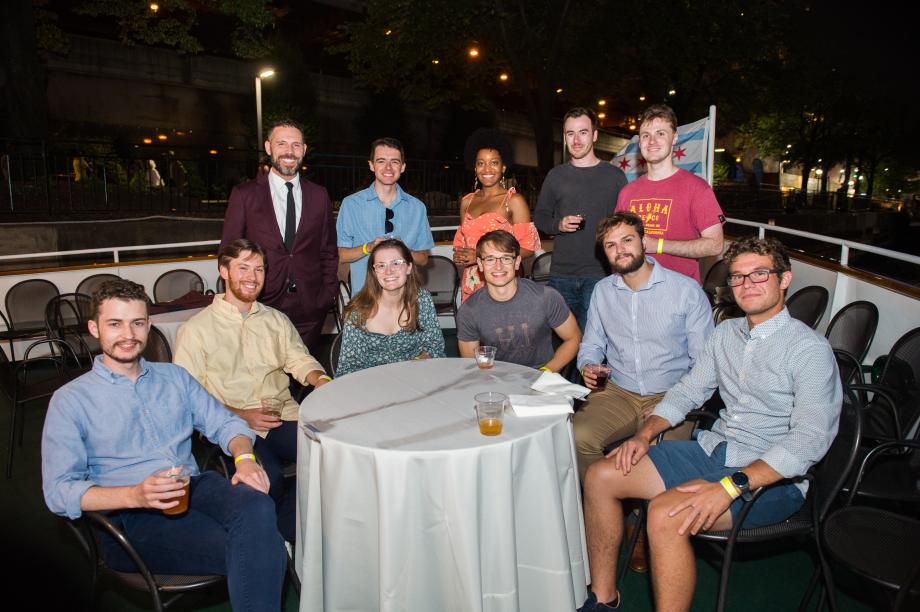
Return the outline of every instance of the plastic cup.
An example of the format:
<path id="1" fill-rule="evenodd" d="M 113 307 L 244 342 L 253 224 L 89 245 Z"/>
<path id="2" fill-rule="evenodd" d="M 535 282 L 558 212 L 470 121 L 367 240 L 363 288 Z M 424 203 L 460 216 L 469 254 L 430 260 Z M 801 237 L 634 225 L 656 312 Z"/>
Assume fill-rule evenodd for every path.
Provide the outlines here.
<path id="1" fill-rule="evenodd" d="M 179 515 L 187 512 L 189 504 L 190 490 L 190 479 L 193 472 L 191 467 L 186 465 L 179 465 L 159 471 L 156 475 L 160 477 L 171 478 L 175 479 L 183 484 L 184 495 L 173 499 L 179 503 L 176 506 L 162 510 L 165 515 Z"/>
<path id="2" fill-rule="evenodd" d="M 266 397 L 260 399 L 262 414 L 276 417 L 280 419 L 282 412 L 282 401 L 275 397 Z"/>
<path id="3" fill-rule="evenodd" d="M 609 376 L 613 369 L 608 366 L 601 364 L 590 364 L 586 366 L 586 370 L 592 373 L 596 378 L 596 382 L 597 392 L 605 389 Z"/>
<path id="4" fill-rule="evenodd" d="M 491 436 L 500 435 L 502 431 L 504 410 L 507 403 L 507 396 L 501 393 L 493 392 L 486 392 L 475 395 L 476 409 L 480 432 L 482 435 Z"/>
<path id="5" fill-rule="evenodd" d="M 497 347 L 484 345 L 478 347 L 475 355 L 475 359 L 478 367 L 481 369 L 489 369 L 493 367 Z"/>

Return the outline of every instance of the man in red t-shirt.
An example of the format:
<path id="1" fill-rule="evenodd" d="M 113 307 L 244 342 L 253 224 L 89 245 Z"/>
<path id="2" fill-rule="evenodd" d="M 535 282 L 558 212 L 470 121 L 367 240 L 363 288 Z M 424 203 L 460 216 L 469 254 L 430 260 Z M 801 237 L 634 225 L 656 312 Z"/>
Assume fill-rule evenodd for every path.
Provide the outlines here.
<path id="1" fill-rule="evenodd" d="M 665 105 L 653 105 L 642 113 L 639 134 L 639 147 L 647 167 L 647 173 L 627 185 L 619 193 L 616 210 L 633 212 L 642 218 L 645 228 L 644 245 L 648 253 L 654 254 L 656 261 L 665 267 L 685 274 L 701 282 L 698 258 L 721 255 L 723 245 L 723 213 L 710 186 L 702 179 L 676 166 L 672 158 L 672 150 L 677 141 L 677 119 L 672 109 Z"/>

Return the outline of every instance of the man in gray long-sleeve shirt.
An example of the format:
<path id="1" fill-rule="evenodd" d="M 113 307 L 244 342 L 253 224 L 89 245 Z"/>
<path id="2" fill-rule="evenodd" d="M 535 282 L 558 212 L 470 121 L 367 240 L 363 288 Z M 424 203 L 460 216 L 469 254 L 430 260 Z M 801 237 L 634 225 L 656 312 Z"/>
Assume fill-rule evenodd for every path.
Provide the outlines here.
<path id="1" fill-rule="evenodd" d="M 596 250 L 593 234 L 599 222 L 615 210 L 619 192 L 627 183 L 625 175 L 620 169 L 603 162 L 594 154 L 594 143 L 598 138 L 596 114 L 589 109 L 577 107 L 567 112 L 563 119 L 564 135 L 571 160 L 552 169 L 544 181 L 534 215 L 534 223 L 540 231 L 553 237 L 554 242 L 549 284 L 561 294 L 575 317 L 581 330 L 585 329 L 588 307 L 595 284 L 606 275 L 604 267 L 605 256 Z"/>
<path id="2" fill-rule="evenodd" d="M 585 512 L 592 591 L 581 612 L 620 610 L 620 597 L 615 584 L 617 556 L 623 533 L 622 499 L 650 499 L 648 528 L 656 609 L 690 609 L 696 578 L 695 563 L 690 536 L 704 530 L 729 530 L 742 504 L 756 488 L 767 487 L 743 522 L 746 529 L 781 522 L 803 505 L 806 483 L 779 482 L 800 476 L 825 455 L 837 432 L 843 394 L 833 353 L 827 341 L 803 323 L 791 318 L 782 301 L 793 275 L 785 248 L 776 240 L 750 238 L 734 243 L 726 254 L 730 270 L 728 279 L 736 301 L 747 317 L 729 320 L 717 327 L 692 370 L 670 389 L 635 436 L 589 469 L 585 484 Z M 652 438 L 681 421 L 689 411 L 699 406 L 718 388 L 725 405 L 711 431 L 700 433 L 696 441 L 666 441 L 650 448 Z"/>

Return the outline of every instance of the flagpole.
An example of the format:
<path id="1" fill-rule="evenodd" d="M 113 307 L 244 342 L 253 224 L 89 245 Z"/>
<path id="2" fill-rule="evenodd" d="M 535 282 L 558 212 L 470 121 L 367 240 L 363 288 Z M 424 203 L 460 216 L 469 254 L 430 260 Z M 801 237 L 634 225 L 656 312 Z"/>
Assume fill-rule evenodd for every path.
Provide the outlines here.
<path id="1" fill-rule="evenodd" d="M 707 181 L 712 187 L 713 181 L 714 151 L 715 130 L 716 120 L 716 106 L 712 104 L 709 108 L 709 126 L 708 149 L 706 153 L 707 157 L 706 174 Z"/>

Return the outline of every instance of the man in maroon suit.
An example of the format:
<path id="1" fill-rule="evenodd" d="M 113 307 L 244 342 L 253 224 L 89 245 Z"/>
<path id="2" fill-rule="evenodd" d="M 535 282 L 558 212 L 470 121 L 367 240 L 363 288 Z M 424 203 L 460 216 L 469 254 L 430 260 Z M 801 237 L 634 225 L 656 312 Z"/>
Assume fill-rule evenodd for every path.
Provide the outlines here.
<path id="1" fill-rule="evenodd" d="M 315 351 L 324 320 L 338 289 L 338 258 L 335 223 L 327 190 L 298 175 L 300 164 L 306 149 L 301 128 L 294 121 L 284 120 L 271 125 L 264 147 L 271 159 L 271 171 L 232 189 L 225 217 L 221 247 L 238 238 L 246 238 L 259 244 L 265 250 L 267 267 L 265 285 L 260 301 L 285 313 L 291 319 L 309 350 Z"/>

